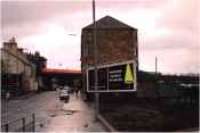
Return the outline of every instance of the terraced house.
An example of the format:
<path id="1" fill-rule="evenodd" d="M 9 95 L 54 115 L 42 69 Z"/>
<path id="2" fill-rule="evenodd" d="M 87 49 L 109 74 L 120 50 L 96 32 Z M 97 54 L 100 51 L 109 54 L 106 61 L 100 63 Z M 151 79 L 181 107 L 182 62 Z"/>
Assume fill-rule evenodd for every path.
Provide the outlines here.
<path id="1" fill-rule="evenodd" d="M 19 94 L 37 90 L 38 89 L 38 85 L 35 74 L 36 73 L 35 66 L 35 65 L 30 62 L 27 58 L 22 48 L 18 48 L 18 46 L 15 40 L 15 38 L 12 38 L 10 41 L 6 42 L 3 43 L 3 47 L 1 49 L 1 60 L 2 80 L 2 93 L 4 94 L 9 92 L 12 95 L 17 95 Z"/>

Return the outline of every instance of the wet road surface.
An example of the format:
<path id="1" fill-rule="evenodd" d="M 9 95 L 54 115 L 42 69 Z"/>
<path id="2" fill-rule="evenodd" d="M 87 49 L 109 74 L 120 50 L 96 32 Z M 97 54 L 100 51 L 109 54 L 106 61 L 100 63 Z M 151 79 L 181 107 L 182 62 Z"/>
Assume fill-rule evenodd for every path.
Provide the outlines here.
<path id="1" fill-rule="evenodd" d="M 58 93 L 54 91 L 49 91 L 51 92 L 45 92 L 38 94 L 23 97 L 16 99 L 8 101 L 10 102 L 2 101 L 2 105 L 1 120 L 2 124 L 7 122 L 10 121 L 21 118 L 25 116 L 29 116 L 32 114 L 30 113 L 35 113 L 36 117 L 36 131 L 48 132 L 51 131 L 57 132 L 62 131 L 90 131 L 95 132 L 102 131 L 106 131 L 102 124 L 100 123 L 95 121 L 94 118 L 94 110 L 93 106 L 84 102 L 83 102 L 81 98 L 74 95 L 70 95 L 70 100 L 68 103 L 64 103 L 60 101 L 58 97 Z"/>
<path id="2" fill-rule="evenodd" d="M 45 132 L 52 131 L 58 132 L 63 131 L 73 131 L 95 132 L 104 132 L 106 131 L 104 127 L 97 121 L 95 121 L 94 115 L 94 111 L 92 105 L 85 104 L 80 98 L 73 95 L 72 96 L 71 94 L 69 103 L 64 104 L 60 106 L 59 105 L 60 109 L 56 110 L 52 116 L 51 120 L 50 121 L 47 126 L 40 130 Z"/>

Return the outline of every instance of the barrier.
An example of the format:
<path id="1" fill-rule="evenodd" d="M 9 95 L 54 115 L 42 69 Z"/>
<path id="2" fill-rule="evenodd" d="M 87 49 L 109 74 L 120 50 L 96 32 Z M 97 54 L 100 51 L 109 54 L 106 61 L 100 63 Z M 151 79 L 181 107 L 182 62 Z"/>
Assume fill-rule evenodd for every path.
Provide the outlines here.
<path id="1" fill-rule="evenodd" d="M 31 116 L 31 120 L 29 117 L 24 117 L 11 121 L 1 125 L 1 132 L 34 132 L 35 130 L 35 115 L 34 112 Z"/>

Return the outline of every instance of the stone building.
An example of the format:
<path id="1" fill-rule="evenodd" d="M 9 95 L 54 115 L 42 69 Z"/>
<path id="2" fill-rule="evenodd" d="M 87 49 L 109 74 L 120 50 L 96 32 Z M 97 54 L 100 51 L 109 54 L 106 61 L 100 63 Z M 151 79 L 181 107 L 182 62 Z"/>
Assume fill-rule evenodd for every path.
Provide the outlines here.
<path id="1" fill-rule="evenodd" d="M 41 56 L 39 52 L 35 52 L 34 54 L 30 53 L 25 53 L 25 54 L 27 58 L 31 63 L 35 65 L 36 71 L 36 78 L 38 82 L 38 91 L 41 91 L 45 89 L 45 86 L 43 82 L 42 70 L 46 68 L 47 66 L 47 59 L 45 57 Z"/>
<path id="2" fill-rule="evenodd" d="M 47 66 L 47 59 L 45 57 L 41 56 L 39 52 L 36 51 L 34 54 L 30 53 L 25 53 L 26 56 L 29 61 L 36 66 L 36 76 L 40 76 L 43 69 L 45 69 Z"/>
<path id="3" fill-rule="evenodd" d="M 8 91 L 12 93 L 27 92 L 37 90 L 37 83 L 35 75 L 35 66 L 29 61 L 24 53 L 22 48 L 18 48 L 17 44 L 14 38 L 9 41 L 10 42 L 5 42 L 4 41 L 3 46 L 1 49 L 1 58 L 2 86 L 3 91 Z"/>
<path id="4" fill-rule="evenodd" d="M 134 60 L 136 62 L 136 66 L 138 69 L 138 46 L 137 33 L 137 29 L 134 28 L 123 23 L 116 19 L 109 16 L 106 16 L 100 19 L 101 20 L 96 21 L 97 31 L 96 39 L 98 56 L 97 59 L 97 64 L 100 65 L 110 64 L 122 62 L 130 60 Z M 94 24 L 90 24 L 82 29 L 81 42 L 81 67 L 83 75 L 83 81 L 84 79 L 83 85 L 86 86 L 84 85 L 86 78 L 86 71 L 88 67 L 94 66 Z"/>

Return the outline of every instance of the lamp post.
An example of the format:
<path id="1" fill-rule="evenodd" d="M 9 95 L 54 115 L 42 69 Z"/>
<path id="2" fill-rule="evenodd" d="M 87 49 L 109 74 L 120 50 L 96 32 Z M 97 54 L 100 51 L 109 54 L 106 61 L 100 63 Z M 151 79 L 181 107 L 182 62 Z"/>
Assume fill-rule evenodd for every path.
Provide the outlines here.
<path id="1" fill-rule="evenodd" d="M 6 67 L 5 71 L 6 69 L 5 73 L 6 85 L 5 86 L 6 90 L 5 99 L 5 106 L 6 110 L 5 108 L 6 115 L 5 119 L 6 117 L 6 124 L 8 121 L 8 115 L 9 111 L 9 107 L 8 103 L 9 105 L 10 92 L 8 82 L 9 84 L 8 77 L 9 79 L 8 75 L 9 67 L 9 63 L 10 61 L 8 57 L 7 56 L 5 63 L 6 61 Z"/>
<path id="2" fill-rule="evenodd" d="M 78 34 L 72 33 L 67 34 L 70 36 L 76 36 Z"/>
<path id="3" fill-rule="evenodd" d="M 158 59 L 156 55 L 155 60 L 155 73 L 157 76 L 157 68 L 158 70 L 157 64 L 158 66 Z"/>
<path id="4" fill-rule="evenodd" d="M 158 68 L 158 59 L 156 55 L 155 60 L 155 71 L 156 85 L 156 89 L 158 102 L 161 102 L 160 101 L 160 95 L 159 88 L 160 90 L 159 81 Z M 161 103 L 159 103 L 159 104 L 160 104 Z"/>
<path id="5" fill-rule="evenodd" d="M 95 0 L 92 1 L 93 12 L 93 16 L 94 30 L 94 35 L 93 33 L 94 37 L 94 69 L 95 67 L 94 73 L 94 77 L 95 81 L 94 85 L 96 92 L 98 89 L 98 71 L 97 67 L 98 61 L 98 57 L 97 42 L 97 27 L 95 19 Z M 97 91 L 95 94 L 95 118 L 97 121 L 97 117 L 99 112 L 99 94 Z"/>

